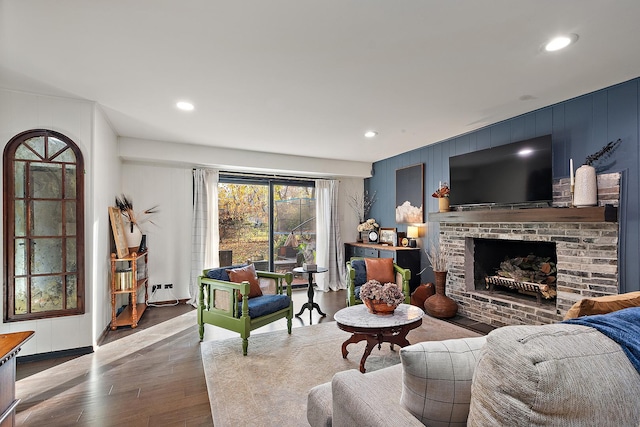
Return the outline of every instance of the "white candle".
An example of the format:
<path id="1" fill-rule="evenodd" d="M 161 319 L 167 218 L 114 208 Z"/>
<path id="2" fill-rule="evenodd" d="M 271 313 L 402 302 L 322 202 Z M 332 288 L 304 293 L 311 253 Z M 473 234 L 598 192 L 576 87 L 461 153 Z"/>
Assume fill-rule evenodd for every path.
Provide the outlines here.
<path id="1" fill-rule="evenodd" d="M 574 184 L 574 173 L 573 160 L 571 157 L 570 162 L 570 185 L 573 186 Z"/>
<path id="2" fill-rule="evenodd" d="M 441 189 L 442 188 L 442 184 L 440 180 L 439 182 L 438 189 Z"/>

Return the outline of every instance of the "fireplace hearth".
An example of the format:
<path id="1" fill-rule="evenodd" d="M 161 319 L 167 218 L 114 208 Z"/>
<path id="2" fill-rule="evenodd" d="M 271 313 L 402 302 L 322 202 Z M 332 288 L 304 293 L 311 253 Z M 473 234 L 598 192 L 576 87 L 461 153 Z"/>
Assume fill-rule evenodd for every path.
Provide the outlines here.
<path id="1" fill-rule="evenodd" d="M 467 276 L 467 280 L 474 282 L 467 284 L 467 288 L 480 292 L 497 293 L 523 299 L 523 303 L 534 302 L 539 305 L 543 303 L 555 304 L 556 290 L 556 269 L 557 259 L 555 242 L 550 242 L 473 238 L 468 237 L 465 241 L 465 263 L 473 263 L 473 275 Z M 465 270 L 469 271 L 469 266 L 465 265 Z"/>
<path id="2" fill-rule="evenodd" d="M 459 308 L 458 313 L 473 320 L 496 326 L 527 324 L 545 324 L 558 322 L 575 302 L 583 298 L 618 294 L 618 247 L 619 231 L 617 219 L 617 208 L 619 197 L 620 173 L 598 175 L 598 199 L 601 206 L 586 208 L 568 208 L 570 197 L 568 178 L 554 181 L 554 200 L 552 208 L 511 209 L 488 209 L 429 214 L 429 222 L 439 222 L 439 237 L 441 249 L 447 254 L 449 262 L 448 270 L 447 295 L 456 301 Z M 496 263 L 490 258 L 506 256 L 493 248 L 493 242 L 507 243 L 507 247 L 515 248 L 515 252 L 507 249 L 507 256 L 524 256 L 534 249 L 539 256 L 556 258 L 556 299 L 541 298 L 541 304 L 537 304 L 536 297 L 496 287 L 492 293 L 476 275 L 474 253 L 480 241 L 488 241 L 488 246 L 477 250 L 482 262 Z"/>

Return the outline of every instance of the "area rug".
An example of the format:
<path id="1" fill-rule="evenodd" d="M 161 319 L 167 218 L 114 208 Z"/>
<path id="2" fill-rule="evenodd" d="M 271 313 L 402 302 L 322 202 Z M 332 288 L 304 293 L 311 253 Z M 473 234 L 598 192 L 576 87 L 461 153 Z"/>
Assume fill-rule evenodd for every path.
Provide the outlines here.
<path id="1" fill-rule="evenodd" d="M 214 425 L 220 427 L 245 425 L 270 427 L 275 426 L 308 426 L 306 419 L 307 393 L 312 387 L 330 381 L 336 372 L 358 368 L 366 343 L 362 342 L 348 345 L 349 353 L 347 359 L 342 358 L 341 345 L 351 335 L 339 329 L 334 321 L 305 327 L 294 328 L 290 336 L 285 330 L 252 335 L 249 339 L 248 355 L 243 357 L 240 337 L 218 341 L 202 342 L 201 351 Z M 422 326 L 411 331 L 406 338 L 410 343 L 476 336 L 480 334 L 425 315 Z M 381 349 L 375 348 L 367 359 L 365 369 L 369 372 L 399 363 L 399 347 L 392 351 L 386 342 Z"/>

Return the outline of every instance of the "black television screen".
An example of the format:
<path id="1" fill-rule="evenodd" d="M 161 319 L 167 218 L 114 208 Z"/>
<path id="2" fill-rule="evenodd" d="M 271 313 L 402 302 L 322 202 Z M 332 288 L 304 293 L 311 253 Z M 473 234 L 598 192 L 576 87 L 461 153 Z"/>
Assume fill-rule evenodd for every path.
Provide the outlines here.
<path id="1" fill-rule="evenodd" d="M 512 204 L 548 201 L 552 201 L 552 157 L 551 134 L 531 139 L 450 157 L 449 161 L 450 175 L 450 204 L 454 206 L 478 204 Z"/>

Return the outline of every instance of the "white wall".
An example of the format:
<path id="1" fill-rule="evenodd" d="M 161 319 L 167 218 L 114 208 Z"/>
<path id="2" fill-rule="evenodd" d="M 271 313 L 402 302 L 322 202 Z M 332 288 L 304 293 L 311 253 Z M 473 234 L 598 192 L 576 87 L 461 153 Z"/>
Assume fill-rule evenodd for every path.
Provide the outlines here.
<path id="1" fill-rule="evenodd" d="M 114 205 L 114 200 L 121 187 L 121 163 L 117 155 L 117 137 L 101 109 L 96 105 L 94 117 L 94 150 L 95 154 L 92 158 L 91 167 L 86 167 L 93 179 L 93 188 L 87 188 L 86 195 L 92 194 L 91 204 L 93 211 L 93 220 L 90 226 L 94 239 L 90 249 L 92 262 L 95 266 L 92 272 L 91 281 L 93 293 L 92 297 L 94 310 L 93 321 L 94 344 L 110 323 L 112 316 L 110 297 L 110 258 L 112 235 L 107 206 Z"/>
<path id="2" fill-rule="evenodd" d="M 153 284 L 173 284 L 173 298 L 189 299 L 189 281 L 191 264 L 192 175 L 191 168 L 183 166 L 158 165 L 135 162 L 124 162 L 122 168 L 122 192 L 131 198 L 136 212 L 143 211 L 154 206 L 158 206 L 159 212 L 153 215 L 153 222 L 157 225 L 147 224 L 143 226 L 149 249 L 148 268 L 149 272 L 149 293 Z M 171 299 L 171 293 L 163 291 L 157 295 L 156 301 L 166 301 Z"/>
<path id="3" fill-rule="evenodd" d="M 104 266 L 96 264 L 104 254 L 108 235 L 100 234 L 94 235 L 94 225 L 107 218 L 107 205 L 103 206 L 94 198 L 94 188 L 105 190 L 104 180 L 111 179 L 118 181 L 118 176 L 114 176 L 104 166 L 94 170 L 94 120 L 95 108 L 94 103 L 80 100 L 45 96 L 0 89 L 0 139 L 4 147 L 12 137 L 26 130 L 35 129 L 48 129 L 60 132 L 75 142 L 81 150 L 85 161 L 85 273 L 85 315 L 80 315 L 0 324 L 0 333 L 34 330 L 36 335 L 22 348 L 21 355 L 25 355 L 92 346 L 94 342 L 93 316 L 94 312 L 93 296 L 104 295 L 103 289 L 106 284 L 101 281 L 104 277 Z M 113 145 L 114 139 L 109 133 L 102 117 L 98 125 L 101 143 Z M 113 154 L 108 149 L 100 152 L 100 162 L 113 165 L 115 160 Z M 101 252 L 94 252 L 94 248 L 101 248 Z"/>

